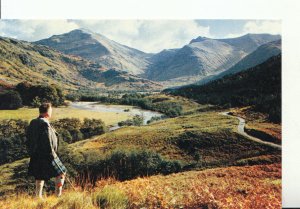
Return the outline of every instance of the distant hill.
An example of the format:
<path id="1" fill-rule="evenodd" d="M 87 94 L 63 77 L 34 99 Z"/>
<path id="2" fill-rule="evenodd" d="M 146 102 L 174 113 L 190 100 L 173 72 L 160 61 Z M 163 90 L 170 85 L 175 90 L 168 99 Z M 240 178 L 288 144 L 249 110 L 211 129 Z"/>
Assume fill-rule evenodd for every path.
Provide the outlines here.
<path id="1" fill-rule="evenodd" d="M 122 76 L 127 79 L 121 79 L 107 78 L 106 76 L 108 69 L 104 69 L 98 64 L 92 61 L 73 55 L 66 55 L 49 47 L 9 38 L 0 37 L 0 79 L 2 84 L 9 85 L 14 85 L 22 81 L 26 81 L 35 84 L 56 84 L 66 89 L 93 88 L 100 88 L 109 89 L 122 88 L 122 90 L 129 90 L 160 89 L 161 85 L 151 81 L 133 76 L 123 71 Z M 94 76 L 95 76 L 102 79 L 94 79 Z"/>
<path id="2" fill-rule="evenodd" d="M 268 113 L 270 121 L 281 122 L 281 54 L 270 58 L 261 64 L 233 75 L 228 75 L 224 77 L 208 83 L 204 85 L 192 85 L 173 90 L 169 90 L 170 93 L 183 96 L 194 99 L 200 103 L 208 103 L 221 105 L 230 107 L 237 106 L 245 106 L 252 105 L 255 110 L 261 112 Z"/>
<path id="3" fill-rule="evenodd" d="M 281 39 L 276 41 L 267 43 L 262 45 L 256 49 L 256 50 L 245 57 L 231 68 L 225 71 L 215 75 L 206 77 L 198 82 L 196 83 L 199 84 L 204 84 L 210 81 L 215 80 L 229 74 L 234 74 L 241 71 L 255 66 L 262 63 L 268 59 L 273 56 L 275 56 L 281 53 Z"/>
<path id="4" fill-rule="evenodd" d="M 149 79 L 160 81 L 167 81 L 165 80 L 173 81 L 186 79 L 187 80 L 195 81 L 210 75 L 213 75 L 224 71 L 230 68 L 240 61 L 243 58 L 263 44 L 280 39 L 280 35 L 258 34 L 248 34 L 240 37 L 227 39 L 212 39 L 204 37 L 200 37 L 193 39 L 190 43 L 179 49 L 165 50 L 155 55 L 151 58 L 152 64 L 147 68 L 146 77 Z"/>
<path id="5" fill-rule="evenodd" d="M 70 32 L 64 34 L 58 35 L 53 35 L 52 37 L 35 42 L 35 43 L 48 46 L 55 49 L 67 54 L 76 55 L 84 58 L 90 60 L 100 63 L 103 67 L 107 69 L 114 68 L 128 72 L 132 74 L 139 74 L 143 73 L 148 64 L 147 58 L 151 55 L 136 49 L 123 45 L 111 40 L 104 36 L 100 34 L 94 33 L 85 29 L 77 29 Z"/>
<path id="6" fill-rule="evenodd" d="M 83 71 L 83 75 L 87 78 L 93 81 L 97 82 L 104 83 L 105 87 L 116 90 L 132 89 L 133 90 L 141 90 L 145 91 L 152 90 L 159 90 L 163 88 L 164 87 L 160 84 L 156 82 L 142 78 L 136 75 L 128 73 L 127 72 L 115 69 L 111 69 L 100 72 L 100 74 L 98 70 L 92 70 L 90 69 L 86 71 Z"/>

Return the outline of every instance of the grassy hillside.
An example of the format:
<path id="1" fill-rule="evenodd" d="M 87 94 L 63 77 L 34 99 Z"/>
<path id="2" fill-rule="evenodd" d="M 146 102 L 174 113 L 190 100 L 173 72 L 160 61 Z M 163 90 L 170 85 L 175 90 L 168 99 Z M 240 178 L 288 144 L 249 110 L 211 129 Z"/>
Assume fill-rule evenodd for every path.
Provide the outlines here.
<path id="1" fill-rule="evenodd" d="M 0 81 L 12 84 L 16 84 L 22 81 L 26 81 L 35 84 L 56 84 L 66 89 L 75 90 L 86 88 L 114 89 L 123 90 L 157 90 L 163 88 L 160 84 L 125 73 L 118 71 L 113 75 L 109 74 L 112 77 L 107 78 L 107 74 L 100 65 L 76 56 L 62 54 L 62 53 L 48 47 L 14 39 L 8 38 L 0 37 Z"/>
<path id="2" fill-rule="evenodd" d="M 251 157 L 262 155 L 267 153 L 280 154 L 280 153 L 268 147 L 263 146 L 247 139 L 237 133 L 238 120 L 236 119 L 221 115 L 217 112 L 212 111 L 208 112 L 200 113 L 159 121 L 146 126 L 136 127 L 125 127 L 89 140 L 86 140 L 72 144 L 70 147 L 75 155 L 82 155 L 83 159 L 87 159 L 90 156 L 104 156 L 109 154 L 114 150 L 123 149 L 127 150 L 138 149 L 151 149 L 161 154 L 168 159 L 172 159 L 181 160 L 186 163 L 195 163 L 195 153 L 199 153 L 201 157 L 201 161 L 204 167 L 220 165 L 232 164 L 241 159 Z"/>
<path id="3" fill-rule="evenodd" d="M 44 46 L 34 45 L 28 42 L 16 40 L 16 39 L 5 38 L 1 37 L 0 40 L 0 78 L 7 82 L 14 84 L 25 80 L 31 83 L 37 84 L 38 83 L 52 83 L 72 89 L 75 89 L 81 86 L 97 85 L 94 83 L 84 78 L 80 73 L 80 67 L 84 66 L 88 67 L 90 63 L 87 62 L 82 59 L 65 55 Z"/>
<path id="4" fill-rule="evenodd" d="M 164 176 L 160 175 L 121 182 L 110 179 L 99 181 L 96 188 L 91 190 L 87 188 L 84 190 L 73 191 L 70 189 L 64 192 L 62 198 L 57 198 L 50 194 L 45 201 L 36 201 L 26 193 L 22 193 L 9 198 L 0 200 L 0 208 L 43 208 L 47 209 L 54 208 L 112 208 L 182 208 L 245 208 L 253 209 L 262 208 L 281 208 L 281 164 L 272 164 L 270 165 L 260 165 L 254 166 L 234 167 L 211 169 L 203 171 L 190 171 Z"/>
<path id="5" fill-rule="evenodd" d="M 170 93 L 187 97 L 193 99 L 202 104 L 216 104 L 229 107 L 253 106 L 253 110 L 260 112 L 267 113 L 269 116 L 269 120 L 279 123 L 281 122 L 281 55 L 280 55 L 269 58 L 266 62 L 233 75 L 229 75 L 204 85 L 192 85 L 173 90 L 169 90 Z"/>
<path id="6" fill-rule="evenodd" d="M 87 165 L 95 165 L 102 160 L 109 157 L 112 153 L 118 150 L 150 150 L 161 155 L 168 160 L 180 160 L 184 170 L 189 169 L 201 169 L 219 166 L 257 164 L 263 164 L 281 161 L 281 152 L 269 147 L 256 143 L 241 136 L 236 132 L 237 128 L 238 120 L 227 116 L 221 115 L 217 112 L 209 112 L 199 113 L 155 122 L 150 125 L 138 127 L 127 127 L 85 140 L 68 145 L 68 154 L 63 155 L 64 162 L 66 162 L 71 171 L 74 163 L 81 169 L 87 168 Z M 19 188 L 28 188 L 25 180 L 27 175 L 20 173 L 20 162 L 9 164 L 1 166 L 0 172 L 1 176 L 1 182 L 4 188 L 11 184 L 10 181 L 19 182 L 15 185 Z M 13 174 L 8 175 L 4 173 L 7 167 L 11 169 L 7 173 L 18 171 L 21 176 L 20 180 L 13 178 Z M 26 168 L 26 161 L 23 161 L 23 169 Z M 94 177 L 97 178 L 97 173 L 93 173 Z"/>
<path id="7" fill-rule="evenodd" d="M 175 101 L 182 106 L 183 116 L 153 122 L 148 125 L 139 127 L 135 126 L 126 127 L 81 141 L 70 144 L 63 143 L 58 153 L 69 171 L 69 178 L 78 185 L 75 193 L 67 182 L 65 188 L 67 189 L 62 198 L 57 198 L 52 195 L 54 183 L 51 179 L 46 186 L 45 191 L 47 197 L 45 201 L 31 201 L 34 187 L 34 179 L 27 176 L 28 158 L 19 160 L 0 166 L 0 207 L 17 208 L 98 208 L 140 208 L 144 207 L 151 208 L 157 207 L 164 208 L 226 208 L 230 207 L 253 208 L 258 208 L 262 205 L 269 204 L 276 208 L 281 202 L 281 152 L 268 146 L 257 143 L 239 135 L 237 131 L 238 119 L 220 114 L 223 110 L 218 111 L 212 110 L 212 106 L 199 104 L 179 96 L 172 96 L 159 94 L 146 96 L 155 102 Z M 69 110 L 72 115 L 93 117 L 94 114 L 74 112 Z M 58 108 L 53 111 L 61 110 L 65 118 L 68 113 L 68 109 Z M 127 175 L 128 168 L 136 171 Z M 142 172 L 144 168 L 149 169 L 149 173 Z M 54 114 L 60 116 L 59 111 Z"/>

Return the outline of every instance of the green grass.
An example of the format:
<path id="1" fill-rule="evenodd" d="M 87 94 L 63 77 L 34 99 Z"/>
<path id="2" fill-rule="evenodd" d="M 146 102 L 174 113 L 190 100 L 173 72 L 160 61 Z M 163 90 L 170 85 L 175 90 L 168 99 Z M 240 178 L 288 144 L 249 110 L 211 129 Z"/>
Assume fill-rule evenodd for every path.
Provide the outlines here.
<path id="1" fill-rule="evenodd" d="M 0 186 L 1 184 L 0 191 L 0 196 L 4 193 L 8 193 L 13 191 L 15 190 L 17 186 L 26 184 L 26 181 L 24 181 L 24 172 L 27 172 L 27 166 L 29 162 L 29 158 L 25 158 L 27 159 L 18 160 L 14 162 L 5 164 L 0 166 Z"/>
<path id="2" fill-rule="evenodd" d="M 70 107 L 61 107 L 57 108 L 53 108 L 53 112 L 51 120 L 53 121 L 56 120 L 63 118 L 78 118 L 82 120 L 85 118 L 89 118 L 100 119 L 104 121 L 106 125 L 112 125 L 130 118 L 131 117 L 128 112 L 127 114 L 126 112 L 122 113 L 102 112 L 98 112 L 86 110 L 78 109 Z M 29 121 L 38 116 L 38 108 L 21 108 L 17 110 L 0 110 L 0 120 L 7 119 L 20 119 L 27 120 Z"/>
<path id="3" fill-rule="evenodd" d="M 150 149 L 162 155 L 167 159 L 177 160 L 181 160 L 187 163 L 191 163 L 195 162 L 194 158 L 197 151 L 200 155 L 205 166 L 221 165 L 231 163 L 244 158 L 255 157 L 267 153 L 280 153 L 270 148 L 247 139 L 237 133 L 238 120 L 234 118 L 221 115 L 217 112 L 211 111 L 178 117 L 155 122 L 147 126 L 135 127 L 125 127 L 109 133 L 86 140 L 74 143 L 69 146 L 73 152 L 74 156 L 83 156 L 80 158 L 85 159 L 91 157 L 95 158 L 99 157 L 103 157 L 109 154 L 114 150 Z"/>
<path id="4" fill-rule="evenodd" d="M 144 97 L 155 101 L 155 99 L 166 99 L 163 101 L 170 101 L 175 102 L 183 107 L 182 112 L 184 114 L 194 113 L 198 110 L 203 109 L 203 110 L 208 108 L 212 106 L 210 105 L 202 105 L 188 99 L 180 96 L 175 96 L 163 94 L 154 94 L 152 95 Z"/>

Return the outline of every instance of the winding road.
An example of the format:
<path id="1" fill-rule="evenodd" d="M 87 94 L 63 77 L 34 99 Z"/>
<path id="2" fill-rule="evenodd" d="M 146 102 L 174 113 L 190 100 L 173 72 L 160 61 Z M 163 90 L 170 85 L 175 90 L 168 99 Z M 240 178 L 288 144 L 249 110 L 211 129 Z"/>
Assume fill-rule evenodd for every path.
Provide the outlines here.
<path id="1" fill-rule="evenodd" d="M 271 147 L 276 148 L 281 150 L 281 145 L 276 144 L 271 142 L 264 141 L 260 139 L 249 135 L 244 131 L 245 123 L 245 119 L 244 119 L 240 117 L 229 115 L 229 112 L 223 112 L 219 114 L 224 115 L 231 117 L 234 117 L 239 119 L 238 132 L 239 133 L 244 136 L 253 141 L 270 146 Z"/>

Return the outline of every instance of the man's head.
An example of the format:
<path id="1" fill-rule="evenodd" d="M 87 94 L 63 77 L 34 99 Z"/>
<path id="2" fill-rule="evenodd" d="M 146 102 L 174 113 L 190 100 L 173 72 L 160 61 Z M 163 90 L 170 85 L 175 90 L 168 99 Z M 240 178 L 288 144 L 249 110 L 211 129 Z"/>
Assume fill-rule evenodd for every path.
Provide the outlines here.
<path id="1" fill-rule="evenodd" d="M 41 116 L 50 118 L 52 114 L 52 107 L 51 103 L 42 103 L 39 108 L 39 112 Z"/>

